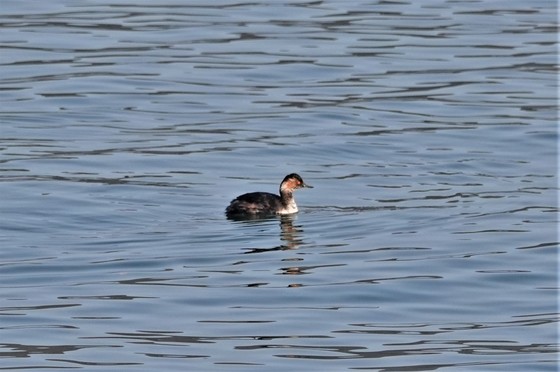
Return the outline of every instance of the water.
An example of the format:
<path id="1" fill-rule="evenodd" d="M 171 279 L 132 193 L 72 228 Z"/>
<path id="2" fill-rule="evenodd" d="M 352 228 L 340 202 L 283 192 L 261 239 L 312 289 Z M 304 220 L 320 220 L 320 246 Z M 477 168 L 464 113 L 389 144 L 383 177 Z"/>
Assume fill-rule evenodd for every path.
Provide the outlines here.
<path id="1" fill-rule="evenodd" d="M 56 1 L 28 3 L 4 0 L 0 12 L 1 73 L 0 258 L 0 369 L 20 370 L 77 369 L 96 371 L 210 370 L 326 370 L 431 371 L 435 370 L 552 371 L 558 368 L 557 97 L 557 13 L 553 1 L 308 2 L 234 2 Z M 316 188 L 297 192 L 300 213 L 294 216 L 253 221 L 228 221 L 222 212 L 233 196 L 250 191 L 275 191 L 282 177 L 295 171 Z"/>

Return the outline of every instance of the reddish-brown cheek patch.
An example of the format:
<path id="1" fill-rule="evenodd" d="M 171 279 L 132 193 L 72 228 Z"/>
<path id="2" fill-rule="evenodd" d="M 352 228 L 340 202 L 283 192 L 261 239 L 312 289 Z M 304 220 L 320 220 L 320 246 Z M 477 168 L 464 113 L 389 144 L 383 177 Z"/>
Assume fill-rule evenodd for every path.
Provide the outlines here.
<path id="1" fill-rule="evenodd" d="M 287 188 L 292 189 L 296 188 L 298 185 L 297 181 L 295 180 L 289 180 L 286 184 Z"/>

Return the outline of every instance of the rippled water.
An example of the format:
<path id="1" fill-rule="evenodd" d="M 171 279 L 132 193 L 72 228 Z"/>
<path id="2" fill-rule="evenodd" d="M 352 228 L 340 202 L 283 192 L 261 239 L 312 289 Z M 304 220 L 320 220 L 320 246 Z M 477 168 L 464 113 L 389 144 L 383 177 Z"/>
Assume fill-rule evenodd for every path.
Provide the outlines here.
<path id="1" fill-rule="evenodd" d="M 324 1 L 222 2 L 69 1 L 27 2 L 3 0 L 0 9 L 0 194 L 0 369 L 175 370 L 350 370 L 409 371 L 457 370 L 554 371 L 558 366 L 558 345 L 557 4 L 552 1 Z M 233 196 L 250 191 L 275 191 L 285 174 L 295 171 L 316 188 L 297 192 L 299 215 L 252 221 L 228 221 L 222 212 Z"/>

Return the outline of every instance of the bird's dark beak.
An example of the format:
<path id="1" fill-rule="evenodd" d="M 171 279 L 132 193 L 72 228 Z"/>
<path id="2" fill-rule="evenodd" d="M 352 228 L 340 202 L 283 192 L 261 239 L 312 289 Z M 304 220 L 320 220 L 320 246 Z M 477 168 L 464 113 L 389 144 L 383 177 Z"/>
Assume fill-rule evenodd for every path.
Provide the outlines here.
<path id="1" fill-rule="evenodd" d="M 303 183 L 302 186 L 304 188 L 315 188 L 313 186 Z"/>

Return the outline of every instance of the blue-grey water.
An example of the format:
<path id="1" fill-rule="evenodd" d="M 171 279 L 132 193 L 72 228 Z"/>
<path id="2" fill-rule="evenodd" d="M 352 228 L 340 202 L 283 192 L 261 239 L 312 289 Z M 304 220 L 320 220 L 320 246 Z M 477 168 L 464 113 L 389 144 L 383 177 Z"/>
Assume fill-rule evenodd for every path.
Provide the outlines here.
<path id="1" fill-rule="evenodd" d="M 172 371 L 347 371 L 555 371 L 558 367 L 558 220 L 557 3 L 551 0 L 519 1 L 428 0 L 424 1 L 191 1 L 63 0 L 37 1 L 1 0 L 0 19 L 0 370 Z M 290 217 L 230 222 L 222 212 L 232 198 L 247 191 L 275 192 L 282 177 L 295 171 L 315 188 L 296 192 L 300 213 Z"/>

